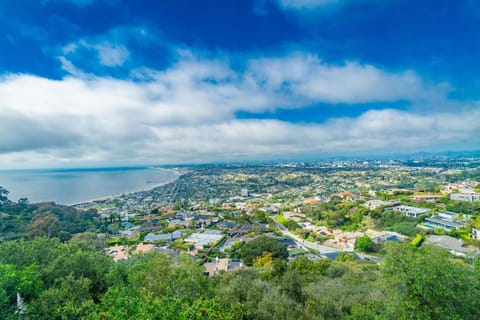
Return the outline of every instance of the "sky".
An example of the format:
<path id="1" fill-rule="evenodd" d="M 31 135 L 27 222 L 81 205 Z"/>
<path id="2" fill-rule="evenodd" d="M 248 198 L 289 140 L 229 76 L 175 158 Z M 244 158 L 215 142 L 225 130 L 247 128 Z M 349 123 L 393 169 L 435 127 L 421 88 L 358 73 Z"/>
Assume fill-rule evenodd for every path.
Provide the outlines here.
<path id="1" fill-rule="evenodd" d="M 313 159 L 340 156 L 375 157 L 386 154 L 479 150 L 480 142 L 480 3 L 475 0 L 265 0 L 2 0 L 0 4 L 0 168 L 78 167 L 282 159 Z"/>

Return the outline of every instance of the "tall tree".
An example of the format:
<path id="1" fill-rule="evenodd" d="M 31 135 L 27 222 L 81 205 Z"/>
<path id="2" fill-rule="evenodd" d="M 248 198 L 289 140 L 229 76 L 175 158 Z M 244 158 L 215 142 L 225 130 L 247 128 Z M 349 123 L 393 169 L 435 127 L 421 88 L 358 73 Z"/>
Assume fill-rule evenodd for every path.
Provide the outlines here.
<path id="1" fill-rule="evenodd" d="M 60 230 L 60 224 L 58 216 L 54 214 L 50 213 L 40 214 L 35 216 L 32 221 L 29 227 L 29 233 L 31 238 L 39 237 L 43 237 L 50 238 L 55 237 L 59 234 Z"/>
<path id="2" fill-rule="evenodd" d="M 394 318 L 409 319 L 478 319 L 478 311 L 480 307 L 480 279 L 473 266 L 468 265 L 461 261 L 456 261 L 446 250 L 429 247 L 417 248 L 408 244 L 392 244 L 387 247 L 388 254 L 381 267 L 381 271 L 386 287 L 389 292 L 390 301 L 387 306 L 388 314 Z"/>

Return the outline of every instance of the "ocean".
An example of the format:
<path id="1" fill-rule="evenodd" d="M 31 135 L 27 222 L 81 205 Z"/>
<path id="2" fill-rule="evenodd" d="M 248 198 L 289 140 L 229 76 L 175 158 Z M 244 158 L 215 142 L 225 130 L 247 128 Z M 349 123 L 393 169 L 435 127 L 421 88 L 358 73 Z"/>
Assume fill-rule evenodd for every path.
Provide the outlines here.
<path id="1" fill-rule="evenodd" d="M 178 176 L 174 171 L 153 167 L 124 167 L 122 168 L 59 169 L 25 170 L 0 170 L 0 185 L 10 192 L 8 196 L 10 200 L 16 201 L 20 198 L 25 197 L 32 203 L 38 202 L 53 201 L 59 204 L 72 204 L 119 194 L 151 189 L 155 187 L 170 182 Z"/>

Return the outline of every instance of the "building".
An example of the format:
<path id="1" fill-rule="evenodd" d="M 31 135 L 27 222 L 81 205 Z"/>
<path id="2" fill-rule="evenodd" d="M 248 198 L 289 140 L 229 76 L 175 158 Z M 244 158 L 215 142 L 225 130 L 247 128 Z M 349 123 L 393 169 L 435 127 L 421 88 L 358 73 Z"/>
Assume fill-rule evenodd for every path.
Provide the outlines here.
<path id="1" fill-rule="evenodd" d="M 394 211 L 403 213 L 407 216 L 410 217 L 417 218 L 421 215 L 425 214 L 431 210 L 424 208 L 420 208 L 402 205 L 399 206 L 396 206 L 391 209 Z"/>
<path id="2" fill-rule="evenodd" d="M 105 253 L 111 257 L 112 257 L 115 262 L 124 261 L 128 259 L 129 257 L 129 251 L 127 246 L 121 245 L 118 245 L 110 247 L 104 249 L 104 253 Z"/>
<path id="3" fill-rule="evenodd" d="M 396 242 L 400 242 L 404 241 L 407 237 L 395 232 L 389 232 L 387 231 L 380 234 L 373 237 L 372 236 L 372 241 L 375 243 Z"/>
<path id="4" fill-rule="evenodd" d="M 480 194 L 479 194 L 472 192 L 464 192 L 462 193 L 454 193 L 450 194 L 450 200 L 461 201 L 473 202 L 474 201 L 480 201 Z"/>
<path id="5" fill-rule="evenodd" d="M 241 196 L 243 197 L 247 197 L 249 196 L 248 189 L 246 188 L 242 188 L 241 191 Z"/>
<path id="6" fill-rule="evenodd" d="M 220 271 L 226 271 L 224 272 L 234 271 L 243 268 L 243 263 L 238 259 L 232 259 L 224 258 L 226 259 L 221 259 L 217 257 L 214 261 L 204 263 L 205 271 L 205 275 L 212 276 L 216 273 Z"/>
<path id="7" fill-rule="evenodd" d="M 334 246 L 341 249 L 349 251 L 353 251 L 354 250 L 357 238 L 366 235 L 362 232 L 361 232 L 353 231 L 355 232 L 350 232 L 339 230 L 334 230 L 334 234 L 333 245 Z"/>
<path id="8" fill-rule="evenodd" d="M 144 237 L 144 241 L 150 242 L 165 241 L 173 241 L 182 237 L 185 234 L 179 231 L 173 231 L 175 232 L 164 234 L 158 234 L 150 233 L 148 234 Z"/>
<path id="9" fill-rule="evenodd" d="M 476 240 L 480 240 L 480 229 L 475 227 L 473 228 L 472 229 L 470 235 L 472 239 Z"/>
<path id="10" fill-rule="evenodd" d="M 195 248 L 199 249 L 203 249 L 203 247 L 217 242 L 221 240 L 224 236 L 224 234 L 220 233 L 206 232 L 208 231 L 214 231 L 212 230 L 207 230 L 207 231 L 203 233 L 195 233 L 191 234 L 188 238 L 184 239 L 185 242 L 194 244 Z"/>
<path id="11" fill-rule="evenodd" d="M 412 199 L 418 202 L 434 202 L 440 199 L 441 197 L 441 195 L 433 194 L 422 194 L 418 195 L 415 195 L 411 196 Z"/>
<path id="12" fill-rule="evenodd" d="M 390 206 L 394 204 L 392 202 L 375 199 L 373 200 L 369 200 L 364 203 L 364 206 L 371 210 L 377 209 L 377 208 L 385 206 Z"/>
<path id="13" fill-rule="evenodd" d="M 441 248 L 448 250 L 452 254 L 458 256 L 466 256 L 467 254 L 478 253 L 478 250 L 476 250 L 469 248 L 464 245 L 463 241 L 449 236 L 432 235 L 426 240 L 425 244 L 426 244 Z"/>
<path id="14" fill-rule="evenodd" d="M 447 212 L 441 212 L 433 216 L 426 218 L 424 223 L 422 226 L 423 228 L 432 230 L 437 228 L 441 228 L 448 232 L 461 228 L 467 223 L 463 220 L 459 219 L 459 215 L 457 213 Z"/>

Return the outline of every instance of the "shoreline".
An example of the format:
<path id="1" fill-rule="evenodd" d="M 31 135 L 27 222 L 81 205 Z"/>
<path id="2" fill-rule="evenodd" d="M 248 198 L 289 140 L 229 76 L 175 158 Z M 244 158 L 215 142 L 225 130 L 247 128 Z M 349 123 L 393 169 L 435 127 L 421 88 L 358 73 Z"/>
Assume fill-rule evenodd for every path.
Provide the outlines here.
<path id="1" fill-rule="evenodd" d="M 175 181 L 183 174 L 177 170 L 173 169 L 158 168 L 160 169 L 172 172 L 174 173 L 175 177 L 167 181 L 163 182 L 159 184 L 155 184 L 153 187 L 145 189 L 128 191 L 121 193 L 106 196 L 82 201 L 69 204 L 60 204 L 63 205 L 73 207 L 84 205 L 91 204 L 95 202 L 100 202 L 112 200 L 118 197 L 125 195 L 129 195 L 142 192 L 146 192 L 151 191 L 156 188 L 166 185 Z"/>

